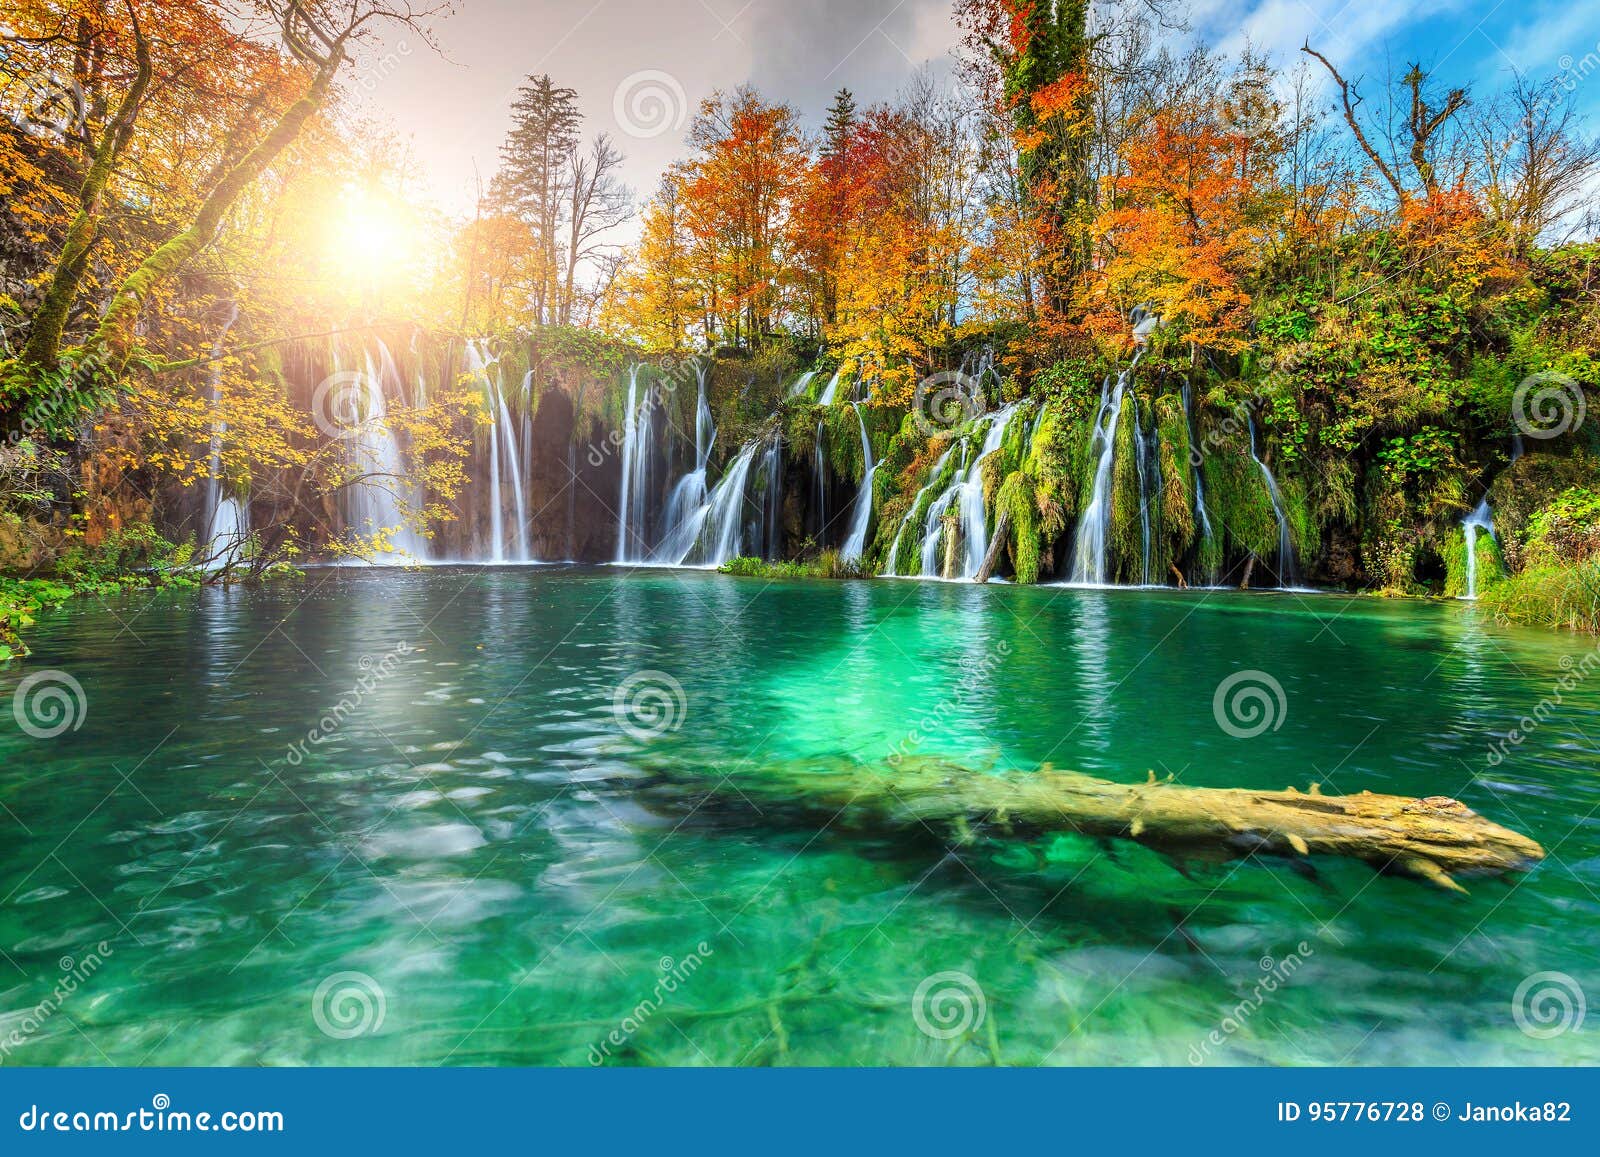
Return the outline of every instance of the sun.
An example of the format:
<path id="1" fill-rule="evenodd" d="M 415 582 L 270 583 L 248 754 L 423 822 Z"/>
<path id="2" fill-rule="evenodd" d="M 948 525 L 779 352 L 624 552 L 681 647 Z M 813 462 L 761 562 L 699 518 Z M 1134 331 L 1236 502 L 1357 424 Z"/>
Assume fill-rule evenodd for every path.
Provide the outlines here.
<path id="1" fill-rule="evenodd" d="M 409 214 L 396 197 L 381 190 L 350 186 L 343 191 L 331 227 L 330 248 L 342 269 L 351 274 L 379 279 L 403 266 L 407 260 L 411 245 L 412 229 Z"/>

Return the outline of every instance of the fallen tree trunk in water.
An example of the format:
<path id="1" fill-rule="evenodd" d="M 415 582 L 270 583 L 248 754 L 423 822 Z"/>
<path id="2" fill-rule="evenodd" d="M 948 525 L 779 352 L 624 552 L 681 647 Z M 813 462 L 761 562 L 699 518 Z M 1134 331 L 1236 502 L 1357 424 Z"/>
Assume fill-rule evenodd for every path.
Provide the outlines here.
<path id="1" fill-rule="evenodd" d="M 1465 892 L 1455 878 L 1498 875 L 1534 867 L 1546 854 L 1539 843 L 1481 817 L 1460 802 L 1446 797 L 1412 798 L 1366 792 L 1344 796 L 1324 796 L 1315 783 L 1305 792 L 1189 787 L 1151 777 L 1145 784 L 1122 784 L 1043 766 L 1032 772 L 983 773 L 938 758 L 904 758 L 893 770 L 879 771 L 841 757 L 764 766 L 759 776 L 724 777 L 709 789 L 713 795 L 752 805 L 764 816 L 801 813 L 824 826 L 871 830 L 923 828 L 959 845 L 980 838 L 1032 838 L 1065 832 L 1133 841 L 1178 860 L 1226 861 L 1257 855 L 1299 858 L 1322 854 L 1360 859 L 1380 871 L 1407 874 L 1447 889 Z M 664 773 L 677 786 L 705 786 L 703 778 Z"/>

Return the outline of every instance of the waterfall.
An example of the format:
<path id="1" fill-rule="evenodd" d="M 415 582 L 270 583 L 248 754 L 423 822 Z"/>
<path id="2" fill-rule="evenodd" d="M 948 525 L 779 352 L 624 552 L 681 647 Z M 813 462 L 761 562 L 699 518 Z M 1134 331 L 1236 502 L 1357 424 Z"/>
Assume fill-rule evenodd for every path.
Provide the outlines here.
<path id="1" fill-rule="evenodd" d="M 505 397 L 502 376 L 497 372 L 494 380 L 496 398 L 498 406 L 497 427 L 503 427 L 505 434 L 499 441 L 501 453 L 513 494 L 516 513 L 517 561 L 529 561 L 531 557 L 528 547 L 528 525 L 518 446 Z M 494 562 L 508 561 L 503 553 L 497 552 Z M 502 515 L 500 505 L 496 503 L 495 512 L 498 521 Z"/>
<path id="2" fill-rule="evenodd" d="M 1150 509 L 1153 496 L 1159 494 L 1161 479 L 1156 430 L 1152 427 L 1147 433 L 1140 419 L 1137 396 L 1131 400 L 1136 454 L 1136 470 L 1140 494 L 1140 511 L 1142 546 L 1141 584 L 1145 586 L 1155 585 L 1152 570 L 1152 525 Z"/>
<path id="3" fill-rule="evenodd" d="M 466 371 L 479 382 L 491 419 L 487 461 L 488 501 L 490 528 L 490 547 L 487 562 L 533 561 L 529 542 L 530 532 L 522 467 L 524 449 L 531 440 L 531 425 L 524 404 L 524 419 L 520 433 L 512 419 L 505 389 L 503 371 L 498 362 L 490 353 L 485 338 L 467 341 L 465 353 Z M 507 527 L 506 497 L 509 492 L 515 515 L 514 525 Z M 531 382 L 531 372 L 524 377 L 525 395 Z"/>
<path id="4" fill-rule="evenodd" d="M 653 446 L 652 429 L 654 390 L 648 388 L 642 403 L 638 398 L 638 376 L 640 365 L 630 367 L 627 406 L 624 418 L 624 437 L 616 562 L 644 562 L 647 556 L 646 503 Z"/>
<path id="5" fill-rule="evenodd" d="M 1145 348 L 1141 346 L 1128 366 L 1113 380 L 1108 378 L 1103 386 L 1101 402 L 1095 420 L 1090 452 L 1096 461 L 1090 500 L 1078 523 L 1074 544 L 1072 568 L 1069 581 L 1075 584 L 1106 586 L 1108 567 L 1107 555 L 1111 514 L 1111 489 L 1115 450 L 1115 435 L 1125 395 Z"/>
<path id="6" fill-rule="evenodd" d="M 816 373 L 815 370 L 802 372 L 787 392 L 787 398 L 792 399 L 798 398 L 805 393 Z"/>
<path id="7" fill-rule="evenodd" d="M 983 443 L 974 450 L 970 435 L 962 440 L 963 459 L 961 467 L 945 490 L 930 504 L 924 523 L 924 533 L 920 548 L 920 578 L 971 578 L 977 574 L 987 550 L 988 536 L 983 487 L 982 468 L 984 461 L 1001 447 L 1008 428 L 1020 408 L 1020 403 L 1014 403 L 990 415 Z M 952 552 L 947 565 L 940 560 L 941 543 L 949 553 L 953 548 L 944 534 L 944 517 L 953 507 L 957 513 L 957 529 L 962 550 L 959 567 Z M 947 458 L 942 458 L 934 470 L 935 479 Z"/>
<path id="8" fill-rule="evenodd" d="M 665 531 L 661 542 L 651 556 L 651 561 L 678 564 L 686 557 L 695 544 L 709 511 L 709 496 L 707 486 L 707 469 L 717 433 L 713 421 L 706 394 L 704 366 L 697 368 L 697 386 L 695 467 L 673 487 L 665 511 Z"/>
<path id="9" fill-rule="evenodd" d="M 1256 432 L 1252 415 L 1247 413 L 1250 441 L 1250 455 L 1262 474 L 1279 528 L 1279 586 L 1285 588 L 1294 586 L 1296 579 L 1294 552 L 1283 504 L 1281 492 L 1274 476 L 1268 466 L 1259 458 L 1256 448 Z"/>
<path id="10" fill-rule="evenodd" d="M 821 546 L 828 526 L 827 509 L 828 483 L 826 468 L 824 425 L 819 419 L 816 429 L 814 448 L 814 472 L 817 495 L 817 512 L 818 542 Z"/>
<path id="11" fill-rule="evenodd" d="M 414 486 L 406 472 L 398 441 L 388 422 L 387 397 L 391 389 L 399 399 L 401 386 L 391 353 L 383 341 L 374 339 L 362 352 L 364 366 L 358 398 L 349 399 L 360 406 L 359 421 L 348 442 L 350 457 L 362 479 L 343 490 L 345 525 L 363 534 L 385 534 L 393 549 L 377 552 L 372 561 L 380 563 L 415 563 L 427 560 L 427 543 L 401 504 L 414 508 L 418 504 Z M 346 372 L 336 349 L 335 371 Z"/>
<path id="12" fill-rule="evenodd" d="M 230 309 L 213 345 L 213 360 L 209 378 L 209 394 L 214 416 L 210 435 L 203 516 L 205 520 L 204 560 L 207 570 L 212 573 L 223 571 L 239 563 L 250 534 L 248 506 L 237 497 L 222 494 L 221 450 L 228 423 L 220 417 L 222 356 L 222 347 L 239 314 L 237 303 L 230 302 Z"/>
<path id="13" fill-rule="evenodd" d="M 856 412 L 860 426 L 864 471 L 863 478 L 855 500 L 850 531 L 840 553 L 841 559 L 846 562 L 856 562 L 862 557 L 873 508 L 873 484 L 878 465 L 874 460 L 867 428 L 858 403 L 851 403 Z"/>
<path id="14" fill-rule="evenodd" d="M 831 406 L 835 400 L 840 380 L 841 370 L 836 369 L 818 401 L 819 406 Z"/>
<path id="15" fill-rule="evenodd" d="M 904 538 L 923 500 L 935 486 L 945 467 L 960 443 L 956 443 L 947 448 L 934 465 L 929 474 L 929 482 L 919 489 L 909 509 L 901 521 L 881 574 L 886 575 L 893 575 L 896 561 Z"/>
<path id="16" fill-rule="evenodd" d="M 781 532 L 783 498 L 782 443 L 781 438 L 775 435 L 770 437 L 762 465 L 764 557 L 773 557 L 777 555 Z"/>
<path id="17" fill-rule="evenodd" d="M 752 468 L 765 440 L 757 439 L 745 444 L 701 506 L 690 514 L 685 524 L 666 539 L 651 560 L 666 565 L 716 567 L 743 554 L 746 490 Z"/>
<path id="18" fill-rule="evenodd" d="M 1477 506 L 1463 521 L 1466 554 L 1465 563 L 1466 590 L 1463 597 L 1468 600 L 1477 600 L 1477 568 L 1476 549 L 1479 530 L 1486 531 L 1493 540 L 1495 533 L 1487 494 Z"/>
<path id="19" fill-rule="evenodd" d="M 497 422 L 490 425 L 489 462 L 491 541 L 490 561 L 498 563 L 504 560 L 504 541 L 503 506 L 500 484 L 499 453 L 499 434 L 501 427 Z"/>
<path id="20" fill-rule="evenodd" d="M 1190 383 L 1185 379 L 1182 389 L 1182 396 L 1186 425 L 1189 434 L 1191 446 L 1191 469 L 1194 497 L 1194 514 L 1199 523 L 1204 540 L 1212 540 L 1213 531 L 1205 501 L 1203 483 L 1199 457 L 1192 448 L 1196 431 L 1193 413 Z"/>

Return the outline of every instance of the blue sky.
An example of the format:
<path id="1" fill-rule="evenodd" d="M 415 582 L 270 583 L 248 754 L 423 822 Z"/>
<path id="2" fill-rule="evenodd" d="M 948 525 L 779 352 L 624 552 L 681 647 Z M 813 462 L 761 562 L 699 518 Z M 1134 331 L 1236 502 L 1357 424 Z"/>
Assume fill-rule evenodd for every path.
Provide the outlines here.
<path id="1" fill-rule="evenodd" d="M 411 138 L 437 200 L 457 211 L 470 204 L 474 163 L 488 179 L 514 87 L 527 73 L 544 71 L 579 91 L 591 128 L 612 132 L 628 157 L 627 179 L 646 193 L 665 164 L 681 152 L 681 123 L 711 91 L 747 82 L 800 107 L 814 125 L 834 88 L 849 85 L 864 102 L 891 98 L 919 65 L 947 71 L 957 38 L 949 0 L 457 0 L 457 14 L 437 25 L 440 55 L 415 42 L 381 68 L 369 67 L 363 87 L 375 112 Z M 1600 109 L 1600 16 L 1587 0 L 1253 0 L 1193 0 L 1189 8 L 1190 35 L 1230 51 L 1250 42 L 1289 62 L 1307 37 L 1352 79 L 1365 76 L 1374 95 L 1383 78 L 1416 59 L 1450 84 L 1467 83 L 1485 92 L 1503 85 L 1514 69 L 1542 77 L 1573 70 L 1572 98 L 1593 115 Z M 666 102 L 667 122 L 632 132 L 618 113 L 617 94 L 637 91 Z"/>
<path id="2" fill-rule="evenodd" d="M 1554 0 L 1422 0 L 1418 2 L 1355 0 L 1347 4 L 1309 0 L 1266 0 L 1246 5 L 1215 0 L 1201 0 L 1192 7 L 1194 29 L 1210 43 L 1232 48 L 1246 39 L 1285 55 L 1292 54 L 1306 38 L 1340 64 L 1347 76 L 1362 72 L 1379 77 L 1391 61 L 1398 68 L 1415 59 L 1447 81 L 1488 88 L 1500 86 L 1515 71 L 1541 76 L 1559 74 L 1568 63 L 1600 50 L 1600 15 L 1584 1 L 1561 3 Z M 1579 93 L 1592 103 L 1595 94 Z"/>

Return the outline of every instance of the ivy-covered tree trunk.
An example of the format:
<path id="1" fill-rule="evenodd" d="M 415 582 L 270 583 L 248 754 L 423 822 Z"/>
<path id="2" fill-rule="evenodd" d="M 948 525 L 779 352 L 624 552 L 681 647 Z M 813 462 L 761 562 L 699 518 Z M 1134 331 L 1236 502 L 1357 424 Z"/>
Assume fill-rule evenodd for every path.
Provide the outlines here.
<path id="1" fill-rule="evenodd" d="M 69 225 L 41 304 L 32 321 L 21 357 L 22 366 L 32 369 L 54 367 L 59 357 L 60 344 L 93 247 L 99 237 L 105 191 L 117 164 L 130 142 L 141 106 L 154 76 L 148 42 L 135 21 L 136 74 L 94 152 L 92 162 L 78 190 L 78 210 Z"/>
<path id="2" fill-rule="evenodd" d="M 324 62 L 320 64 L 308 89 L 286 110 L 266 136 L 215 184 L 188 228 L 159 246 L 122 282 L 94 333 L 85 344 L 83 360 L 98 367 L 104 375 L 113 377 L 121 373 L 133 352 L 135 327 L 144 303 L 151 293 L 208 244 L 232 204 L 298 136 L 308 121 L 320 108 L 343 58 L 342 39 Z"/>
<path id="3" fill-rule="evenodd" d="M 1063 313 L 1069 304 L 1072 286 L 1089 265 L 1091 255 L 1084 211 L 1094 200 L 1089 170 L 1093 128 L 1089 107 L 1089 0 L 1063 0 L 1052 4 L 1028 4 L 1022 12 L 1026 42 L 1005 70 L 1005 90 L 1019 131 L 1034 142 L 1019 149 L 1019 170 L 1024 192 L 1049 227 L 1061 258 L 1056 267 L 1041 269 L 1041 288 L 1046 304 Z M 1070 108 L 1053 108 L 1051 93 L 1060 94 L 1064 87 L 1070 92 Z M 1043 108 L 1034 99 L 1044 95 Z"/>

